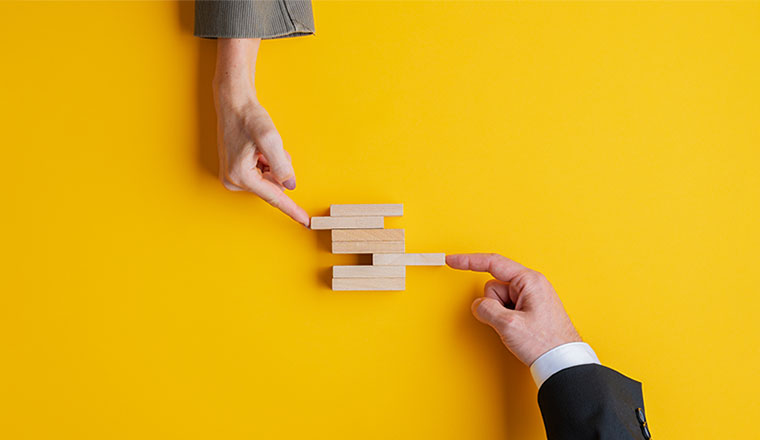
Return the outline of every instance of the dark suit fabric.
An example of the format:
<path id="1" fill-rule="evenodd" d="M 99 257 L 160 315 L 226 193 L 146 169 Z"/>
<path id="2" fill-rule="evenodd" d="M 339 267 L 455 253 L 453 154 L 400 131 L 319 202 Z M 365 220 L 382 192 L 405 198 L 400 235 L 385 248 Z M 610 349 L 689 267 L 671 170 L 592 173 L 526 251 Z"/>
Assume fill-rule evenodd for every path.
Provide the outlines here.
<path id="1" fill-rule="evenodd" d="M 645 420 L 641 421 L 644 407 L 641 384 L 613 370 L 600 365 L 590 364 L 568 368 L 553 375 L 542 384 L 538 394 L 538 400 L 545 426 L 548 440 L 583 440 L 587 439 L 604 440 L 641 440 L 647 438 L 648 430 Z M 640 408 L 640 414 L 637 418 L 637 408 Z"/>

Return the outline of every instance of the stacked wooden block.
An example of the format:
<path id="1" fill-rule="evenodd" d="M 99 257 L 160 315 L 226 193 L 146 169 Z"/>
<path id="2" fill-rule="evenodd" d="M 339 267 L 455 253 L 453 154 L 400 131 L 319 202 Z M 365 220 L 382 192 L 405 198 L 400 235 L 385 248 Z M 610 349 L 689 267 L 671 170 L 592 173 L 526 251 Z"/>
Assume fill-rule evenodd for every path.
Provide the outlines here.
<path id="1" fill-rule="evenodd" d="M 332 289 L 336 291 L 380 291 L 405 290 L 406 266 L 439 266 L 445 264 L 445 255 L 441 253 L 415 254 L 405 252 L 405 234 L 403 229 L 384 229 L 384 218 L 403 216 L 403 204 L 347 204 L 343 205 L 331 205 L 329 217 L 312 217 L 311 228 L 315 230 L 332 230 L 332 254 L 372 254 L 372 265 L 333 266 Z"/>

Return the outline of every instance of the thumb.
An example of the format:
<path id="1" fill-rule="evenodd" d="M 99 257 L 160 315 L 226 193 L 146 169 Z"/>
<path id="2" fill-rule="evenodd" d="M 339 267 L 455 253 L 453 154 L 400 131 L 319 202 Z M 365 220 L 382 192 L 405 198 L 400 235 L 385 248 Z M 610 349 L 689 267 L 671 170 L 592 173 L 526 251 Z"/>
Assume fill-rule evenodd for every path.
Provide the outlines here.
<path id="1" fill-rule="evenodd" d="M 473 315 L 481 322 L 493 327 L 495 330 L 500 331 L 501 327 L 500 322 L 502 322 L 509 314 L 516 313 L 515 311 L 508 309 L 498 300 L 490 297 L 481 297 L 483 298 L 478 298 L 473 302 L 471 307 Z"/>
<path id="2" fill-rule="evenodd" d="M 295 173 L 289 155 L 283 147 L 283 142 L 278 132 L 274 129 L 269 129 L 259 136 L 255 131 L 253 137 L 255 145 L 266 160 L 275 179 L 286 188 L 291 190 L 295 188 Z"/>

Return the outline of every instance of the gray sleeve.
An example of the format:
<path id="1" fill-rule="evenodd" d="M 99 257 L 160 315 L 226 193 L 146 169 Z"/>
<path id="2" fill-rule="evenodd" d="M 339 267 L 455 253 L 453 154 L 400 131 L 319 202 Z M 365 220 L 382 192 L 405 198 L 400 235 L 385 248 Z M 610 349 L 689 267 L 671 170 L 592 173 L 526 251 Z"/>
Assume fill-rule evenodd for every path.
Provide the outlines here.
<path id="1" fill-rule="evenodd" d="M 312 9 L 310 0 L 195 0 L 195 20 L 194 35 L 199 37 L 212 38 L 258 38 L 267 39 L 309 35 L 314 33 L 314 25 Z"/>

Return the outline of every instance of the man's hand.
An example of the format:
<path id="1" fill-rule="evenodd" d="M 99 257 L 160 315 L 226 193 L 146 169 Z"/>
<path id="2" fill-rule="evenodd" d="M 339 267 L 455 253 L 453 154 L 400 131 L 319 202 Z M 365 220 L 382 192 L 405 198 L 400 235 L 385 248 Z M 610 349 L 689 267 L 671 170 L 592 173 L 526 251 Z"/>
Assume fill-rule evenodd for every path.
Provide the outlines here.
<path id="1" fill-rule="evenodd" d="M 456 269 L 488 272 L 497 279 L 486 282 L 484 290 L 484 297 L 476 299 L 472 305 L 472 311 L 477 319 L 495 329 L 508 349 L 522 362 L 529 366 L 540 356 L 555 347 L 570 342 L 581 342 L 580 337 L 573 325 L 553 287 L 541 273 L 534 271 L 498 254 L 459 254 L 446 256 L 446 261 L 449 266 Z"/>
<path id="2" fill-rule="evenodd" d="M 216 72 L 214 80 L 214 94 L 218 119 L 218 146 L 220 161 L 220 178 L 227 189 L 238 191 L 242 190 L 254 193 L 298 222 L 308 227 L 310 218 L 306 212 L 284 193 L 284 189 L 293 190 L 296 185 L 295 175 L 289 154 L 284 150 L 282 140 L 268 113 L 258 102 L 254 85 L 255 65 L 260 39 L 218 39 L 218 46 Z"/>

